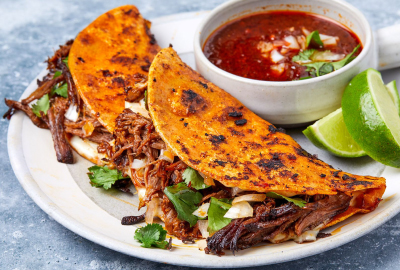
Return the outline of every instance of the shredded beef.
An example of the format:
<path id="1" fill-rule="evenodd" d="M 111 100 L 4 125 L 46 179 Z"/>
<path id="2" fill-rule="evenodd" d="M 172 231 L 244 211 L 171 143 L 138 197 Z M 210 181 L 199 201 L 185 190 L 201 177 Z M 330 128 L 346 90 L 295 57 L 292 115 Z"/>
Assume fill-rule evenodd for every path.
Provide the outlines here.
<path id="1" fill-rule="evenodd" d="M 137 216 L 126 216 L 122 218 L 121 223 L 123 225 L 133 225 L 141 222 L 145 220 L 145 212 L 144 214 Z"/>
<path id="2" fill-rule="evenodd" d="M 47 124 L 51 132 L 55 149 L 57 158 L 58 161 L 63 163 L 72 164 L 73 162 L 73 155 L 72 150 L 69 144 L 66 139 L 63 125 L 64 121 L 64 115 L 67 108 L 67 99 L 63 98 L 56 97 L 54 102 L 50 108 L 47 113 L 47 118 L 41 111 L 42 118 Z"/>
<path id="3" fill-rule="evenodd" d="M 147 88 L 147 76 L 139 73 L 138 73 L 133 76 L 135 80 L 135 82 L 133 86 L 125 87 L 124 89 L 126 94 L 126 98 L 125 100 L 129 102 L 137 102 L 144 97 L 144 93 Z"/>
<path id="4" fill-rule="evenodd" d="M 285 235 L 300 235 L 305 231 L 313 229 L 321 224 L 328 222 L 336 215 L 346 211 L 350 203 L 351 197 L 343 193 L 331 196 L 317 197 L 317 201 L 307 203 L 305 207 L 301 208 L 291 203 L 287 203 L 283 205 L 276 207 L 276 202 L 270 200 L 260 203 L 254 205 L 254 217 L 237 219 L 207 239 L 207 244 L 206 253 L 222 255 L 224 250 L 230 250 L 233 252 L 248 248 L 260 242 L 274 239 L 274 237 L 281 233 Z"/>
<path id="5" fill-rule="evenodd" d="M 21 102 L 23 105 L 27 105 L 33 101 L 39 99 L 45 95 L 46 94 L 50 93 L 53 87 L 57 84 L 65 80 L 63 75 L 61 75 L 56 78 L 52 79 L 51 79 L 45 82 L 28 97 L 22 100 Z"/>
<path id="6" fill-rule="evenodd" d="M 5 99 L 5 102 L 9 109 L 4 115 L 3 118 L 5 118 L 10 119 L 15 112 L 19 110 L 23 111 L 31 120 L 33 124 L 40 128 L 47 129 L 48 129 L 48 125 L 39 117 L 33 112 L 31 107 L 27 105 L 24 105 L 20 102 L 7 99 Z"/>

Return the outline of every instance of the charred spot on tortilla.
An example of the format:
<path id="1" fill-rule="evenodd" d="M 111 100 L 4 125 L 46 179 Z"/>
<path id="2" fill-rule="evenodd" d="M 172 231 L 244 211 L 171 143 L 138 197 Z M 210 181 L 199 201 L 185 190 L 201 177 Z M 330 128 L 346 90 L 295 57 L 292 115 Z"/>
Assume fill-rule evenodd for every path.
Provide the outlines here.
<path id="1" fill-rule="evenodd" d="M 210 135 L 209 141 L 215 146 L 219 146 L 219 144 L 224 143 L 226 143 L 225 138 L 223 135 Z"/>
<path id="2" fill-rule="evenodd" d="M 269 124 L 268 129 L 272 134 L 275 134 L 277 132 L 286 133 L 285 129 L 281 128 L 276 128 L 275 126 L 271 125 L 270 126 Z"/>
<path id="3" fill-rule="evenodd" d="M 187 109 L 187 113 L 189 114 L 193 114 L 197 112 L 199 110 L 204 110 L 207 106 L 205 102 L 203 97 L 202 97 L 192 90 L 188 89 L 189 90 L 183 90 L 182 92 L 181 99 L 182 103 Z"/>
<path id="4" fill-rule="evenodd" d="M 247 120 L 245 119 L 238 119 L 240 120 L 236 120 L 234 121 L 237 126 L 242 126 L 246 124 L 247 122 Z"/>
<path id="5" fill-rule="evenodd" d="M 236 130 L 232 127 L 228 127 L 228 129 L 230 132 L 232 136 L 246 136 L 241 132 Z"/>
<path id="6" fill-rule="evenodd" d="M 238 118 L 243 116 L 243 113 L 241 112 L 235 111 L 231 111 L 233 112 L 229 112 L 228 114 L 231 118 L 232 117 Z"/>
<path id="7" fill-rule="evenodd" d="M 104 78 L 105 77 L 112 77 L 113 76 L 112 73 L 111 74 L 109 70 L 100 70 L 102 73 Z"/>

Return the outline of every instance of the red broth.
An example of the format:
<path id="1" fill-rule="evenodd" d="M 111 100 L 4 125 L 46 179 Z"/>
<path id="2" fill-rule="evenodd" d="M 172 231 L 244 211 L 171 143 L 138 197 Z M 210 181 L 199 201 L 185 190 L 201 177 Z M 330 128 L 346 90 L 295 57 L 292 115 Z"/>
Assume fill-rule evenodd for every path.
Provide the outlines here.
<path id="1" fill-rule="evenodd" d="M 342 58 L 353 51 L 355 47 L 361 43 L 357 36 L 346 27 L 328 18 L 310 13 L 286 11 L 275 11 L 271 12 L 252 14 L 229 22 L 217 29 L 208 37 L 203 48 L 206 57 L 216 66 L 230 73 L 247 78 L 268 81 L 289 81 L 316 76 L 307 71 L 306 67 L 292 61 L 292 57 L 308 48 L 302 43 L 306 37 L 305 31 L 311 32 L 317 30 L 321 34 L 334 37 L 336 43 L 315 49 L 322 51 L 328 50 Z M 284 58 L 277 62 L 272 61 L 272 51 L 266 52 L 271 45 L 283 45 L 275 50 Z M 300 48 L 288 48 L 284 45 L 288 36 L 294 37 Z M 354 56 L 358 55 L 362 51 L 361 47 Z"/>

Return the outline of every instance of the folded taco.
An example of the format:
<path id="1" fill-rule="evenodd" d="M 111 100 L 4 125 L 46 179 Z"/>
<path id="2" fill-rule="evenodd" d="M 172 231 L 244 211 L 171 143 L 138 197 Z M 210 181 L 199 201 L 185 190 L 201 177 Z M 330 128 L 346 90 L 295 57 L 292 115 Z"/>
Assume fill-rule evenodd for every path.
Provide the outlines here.
<path id="1" fill-rule="evenodd" d="M 206 252 L 220 255 L 226 250 L 236 251 L 247 248 L 264 241 L 277 243 L 293 239 L 299 242 L 316 240 L 319 231 L 358 213 L 368 213 L 377 207 L 386 188 L 385 178 L 354 175 L 334 168 L 308 153 L 283 130 L 262 119 L 250 111 L 232 96 L 207 80 L 184 63 L 171 47 L 159 51 L 150 67 L 147 94 L 147 104 L 151 119 L 128 109 L 118 116 L 114 132 L 115 142 L 111 155 L 116 167 L 122 171 L 129 169 L 133 181 L 138 188 L 142 207 L 147 204 L 146 222 L 151 223 L 156 215 L 163 220 L 168 233 L 184 240 L 207 238 Z"/>
<path id="2" fill-rule="evenodd" d="M 142 101 L 147 84 L 147 75 L 151 62 L 156 54 L 160 49 L 150 31 L 150 22 L 143 18 L 136 7 L 131 5 L 126 5 L 111 10 L 99 17 L 77 35 L 75 40 L 69 41 L 64 45 L 47 61 L 49 73 L 38 84 L 38 89 L 20 102 L 6 99 L 6 104 L 10 109 L 4 116 L 10 118 L 16 110 L 22 110 L 29 116 L 34 124 L 42 128 L 49 128 L 52 134 L 56 154 L 59 162 L 68 163 L 73 163 L 73 158 L 71 146 L 82 156 L 99 165 L 109 164 L 106 153 L 99 153 L 97 148 L 100 143 L 112 141 L 115 119 L 127 106 L 147 114 Z"/>

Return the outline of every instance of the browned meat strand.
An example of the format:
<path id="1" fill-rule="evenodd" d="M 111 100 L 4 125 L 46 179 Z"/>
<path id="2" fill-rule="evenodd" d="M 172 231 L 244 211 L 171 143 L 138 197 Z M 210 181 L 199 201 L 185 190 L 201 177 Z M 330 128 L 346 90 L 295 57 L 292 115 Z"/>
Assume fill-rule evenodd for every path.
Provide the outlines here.
<path id="1" fill-rule="evenodd" d="M 39 87 L 39 88 L 34 91 L 30 96 L 22 100 L 21 102 L 23 105 L 27 105 L 29 104 L 33 101 L 42 97 L 46 94 L 50 93 L 53 87 L 57 84 L 65 80 L 63 75 L 61 75 L 57 77 L 58 78 L 51 79 L 42 83 Z"/>
<path id="2" fill-rule="evenodd" d="M 130 86 L 125 88 L 124 90 L 126 94 L 126 96 L 125 100 L 129 102 L 137 102 L 144 97 L 144 93 L 147 88 L 147 76 L 140 73 L 138 73 L 133 75 L 134 79 L 136 79 L 136 81 L 133 87 Z"/>
<path id="3" fill-rule="evenodd" d="M 3 118 L 5 118 L 10 119 L 15 112 L 19 110 L 23 111 L 31 120 L 33 124 L 40 128 L 47 129 L 48 129 L 48 127 L 46 123 L 32 111 L 31 107 L 27 105 L 24 105 L 20 102 L 7 99 L 5 99 L 5 102 L 9 109 L 3 116 Z"/>
<path id="4" fill-rule="evenodd" d="M 77 106 L 77 110 L 78 112 L 81 104 L 80 99 L 80 98 L 71 74 L 69 70 L 69 69 L 65 63 L 63 63 L 61 58 L 59 58 L 58 61 L 58 65 L 61 69 L 68 87 L 68 97 L 70 104 L 70 106 Z"/>
<path id="5" fill-rule="evenodd" d="M 65 45 L 60 46 L 60 49 L 55 52 L 54 56 L 48 59 L 48 67 L 49 73 L 41 80 L 37 80 L 38 88 L 28 97 L 19 102 L 5 99 L 5 102 L 9 109 L 3 117 L 9 119 L 18 110 L 24 111 L 35 125 L 41 128 L 50 128 L 54 142 L 58 162 L 71 163 L 73 162 L 71 149 L 65 138 L 66 133 L 90 140 L 97 143 L 107 143 L 113 139 L 112 134 L 108 132 L 81 102 L 68 67 L 63 61 L 68 57 L 73 40 L 69 40 Z M 50 96 L 50 108 L 46 116 L 39 117 L 34 114 L 29 104 L 34 101 L 39 99 L 45 95 L 50 93 L 55 86 L 66 82 L 68 86 L 68 99 L 54 95 Z M 76 104 L 79 115 L 78 120 L 75 122 L 65 119 L 64 115 L 68 107 Z M 55 71 L 62 71 L 62 75 L 54 78 Z M 122 187 L 121 189 L 130 190 Z"/>
<path id="6" fill-rule="evenodd" d="M 291 203 L 287 203 L 276 208 L 276 202 L 272 199 L 268 199 L 262 203 L 254 205 L 254 217 L 237 219 L 207 239 L 207 244 L 206 253 L 210 253 L 222 255 L 224 250 L 230 250 L 233 252 L 251 247 L 263 241 L 273 240 L 280 233 L 283 237 L 278 242 L 286 240 L 290 237 L 299 236 L 305 231 L 313 229 L 321 224 L 325 224 L 330 221 L 332 217 L 347 210 L 352 197 L 342 193 L 330 196 L 314 196 L 314 202 L 307 203 L 305 207 L 301 208 Z"/>
<path id="7" fill-rule="evenodd" d="M 71 164 L 73 163 L 73 155 L 72 150 L 65 136 L 64 127 L 64 115 L 67 109 L 67 100 L 64 98 L 56 97 L 54 102 L 50 108 L 47 113 L 47 118 L 41 111 L 42 118 L 47 124 L 49 128 L 52 135 L 54 145 L 56 152 L 57 160 L 62 163 Z"/>
<path id="8" fill-rule="evenodd" d="M 49 70 L 53 70 L 58 69 L 58 61 L 61 57 L 63 59 L 67 57 L 68 56 L 72 45 L 74 41 L 75 40 L 68 40 L 65 45 L 60 45 L 59 48 L 52 57 L 47 60 Z"/>

